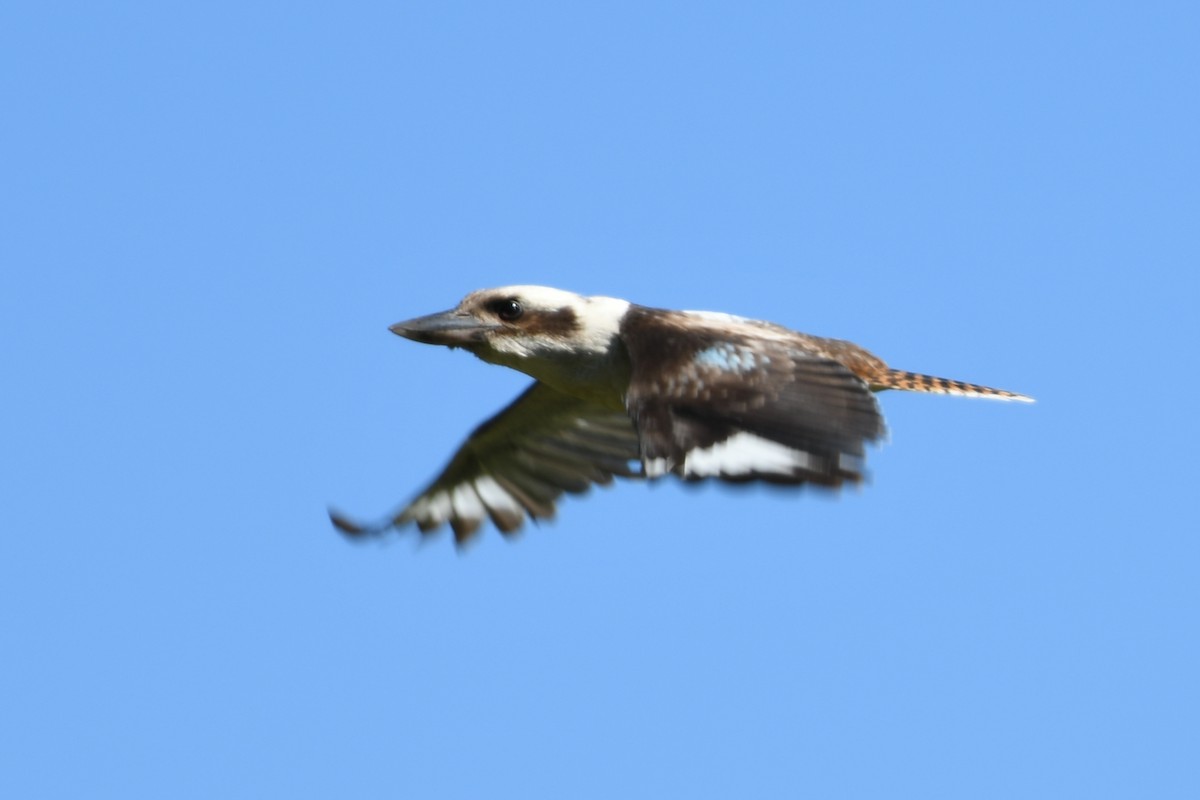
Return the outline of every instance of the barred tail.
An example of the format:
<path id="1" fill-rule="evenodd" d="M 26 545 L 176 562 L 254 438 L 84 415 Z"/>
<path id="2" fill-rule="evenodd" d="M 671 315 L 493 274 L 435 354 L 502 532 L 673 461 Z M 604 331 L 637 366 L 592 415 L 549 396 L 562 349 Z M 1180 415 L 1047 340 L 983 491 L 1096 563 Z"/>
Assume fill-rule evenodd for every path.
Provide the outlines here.
<path id="1" fill-rule="evenodd" d="M 953 380 L 888 368 L 884 373 L 872 377 L 871 388 L 875 390 L 892 389 L 926 393 L 932 393 L 1028 402 L 1034 402 L 1032 397 L 1004 390 Z"/>

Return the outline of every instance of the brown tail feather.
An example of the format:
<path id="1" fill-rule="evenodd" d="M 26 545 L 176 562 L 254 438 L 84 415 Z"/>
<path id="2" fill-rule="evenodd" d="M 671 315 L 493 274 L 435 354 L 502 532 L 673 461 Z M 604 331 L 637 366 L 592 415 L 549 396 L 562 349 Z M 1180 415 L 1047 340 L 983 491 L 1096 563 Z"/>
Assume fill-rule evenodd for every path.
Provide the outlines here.
<path id="1" fill-rule="evenodd" d="M 953 380 L 894 369 L 889 369 L 882 374 L 872 376 L 871 387 L 874 390 L 892 389 L 926 393 L 931 393 L 1034 402 L 1032 397 L 1004 390 Z"/>

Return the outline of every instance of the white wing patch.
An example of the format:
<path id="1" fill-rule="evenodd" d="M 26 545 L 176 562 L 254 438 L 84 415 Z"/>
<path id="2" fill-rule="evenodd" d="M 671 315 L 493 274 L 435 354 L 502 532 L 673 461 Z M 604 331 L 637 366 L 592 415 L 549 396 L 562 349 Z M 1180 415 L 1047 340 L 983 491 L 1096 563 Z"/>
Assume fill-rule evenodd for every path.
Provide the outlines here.
<path id="1" fill-rule="evenodd" d="M 485 513 L 484 507 L 474 489 L 472 482 L 464 482 L 453 489 L 451 495 L 451 503 L 455 517 L 462 519 L 482 519 Z"/>
<path id="2" fill-rule="evenodd" d="M 484 475 L 475 480 L 475 489 L 485 506 L 494 512 L 522 515 L 523 510 L 519 503 L 509 494 L 489 475 Z"/>
<path id="3" fill-rule="evenodd" d="M 414 519 L 420 520 L 429 527 L 436 527 L 444 523 L 450 518 L 451 510 L 451 496 L 447 491 L 441 490 L 420 498 L 414 502 L 409 510 L 410 516 Z"/>
<path id="4" fill-rule="evenodd" d="M 656 457 L 643 460 L 643 469 L 647 478 L 653 479 L 661 477 L 668 473 L 674 466 L 672 460 L 662 457 Z"/>
<path id="5" fill-rule="evenodd" d="M 745 431 L 741 431 L 707 448 L 698 448 L 688 452 L 684 459 L 682 473 L 686 477 L 746 476 L 756 474 L 770 474 L 789 476 L 815 467 L 811 454 L 763 438 Z"/>

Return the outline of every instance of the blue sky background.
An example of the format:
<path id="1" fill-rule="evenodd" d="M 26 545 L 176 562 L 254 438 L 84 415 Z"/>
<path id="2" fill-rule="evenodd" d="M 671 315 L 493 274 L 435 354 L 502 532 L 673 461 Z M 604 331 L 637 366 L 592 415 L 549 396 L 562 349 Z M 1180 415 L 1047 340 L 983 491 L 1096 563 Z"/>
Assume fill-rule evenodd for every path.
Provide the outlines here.
<path id="1" fill-rule="evenodd" d="M 3 369 L 0 475 L 6 517 L 0 542 L 0 793 L 7 797 L 1200 797 L 1196 439 L 1200 30 L 1194 4 L 959 4 L 7 3 L 0 12 L 0 365 Z M 872 484 L 845 496 L 624 484 L 564 503 L 558 520 L 508 544 L 493 531 L 463 556 L 448 541 L 352 546 L 329 527 L 327 503 L 368 518 L 394 509 L 434 475 L 471 427 L 521 391 L 525 377 L 388 334 L 389 323 L 450 306 L 470 289 L 516 282 L 543 283 L 660 306 L 731 311 L 865 344 L 896 366 L 1032 393 L 1036 406 L 921 396 L 882 395 L 892 440 L 871 455 Z"/>

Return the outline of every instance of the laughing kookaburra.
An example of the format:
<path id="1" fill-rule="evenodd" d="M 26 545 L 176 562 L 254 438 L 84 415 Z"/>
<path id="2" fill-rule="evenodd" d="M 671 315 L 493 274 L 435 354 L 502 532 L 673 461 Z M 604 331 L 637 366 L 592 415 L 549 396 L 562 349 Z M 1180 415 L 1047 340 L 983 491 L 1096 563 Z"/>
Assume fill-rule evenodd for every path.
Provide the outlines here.
<path id="1" fill-rule="evenodd" d="M 888 389 L 1029 401 L 1029 397 L 1003 390 L 891 369 L 882 360 L 853 343 L 799 333 L 774 324 L 719 313 L 660 310 L 608 297 L 588 297 L 540 286 L 512 286 L 472 292 L 454 309 L 392 325 L 390 331 L 414 341 L 466 349 L 484 361 L 523 371 L 536 381 L 505 409 L 475 429 L 441 474 L 394 517 L 373 525 L 359 524 L 331 511 L 332 522 L 348 536 L 361 537 L 414 523 L 425 534 L 449 522 L 459 545 L 470 539 L 487 517 L 506 535 L 529 519 L 551 518 L 562 492 L 578 493 L 617 477 L 654 479 L 669 474 L 691 481 L 712 478 L 735 482 L 806 483 L 833 488 L 862 481 L 865 443 L 879 441 L 886 429 L 873 392 Z"/>

